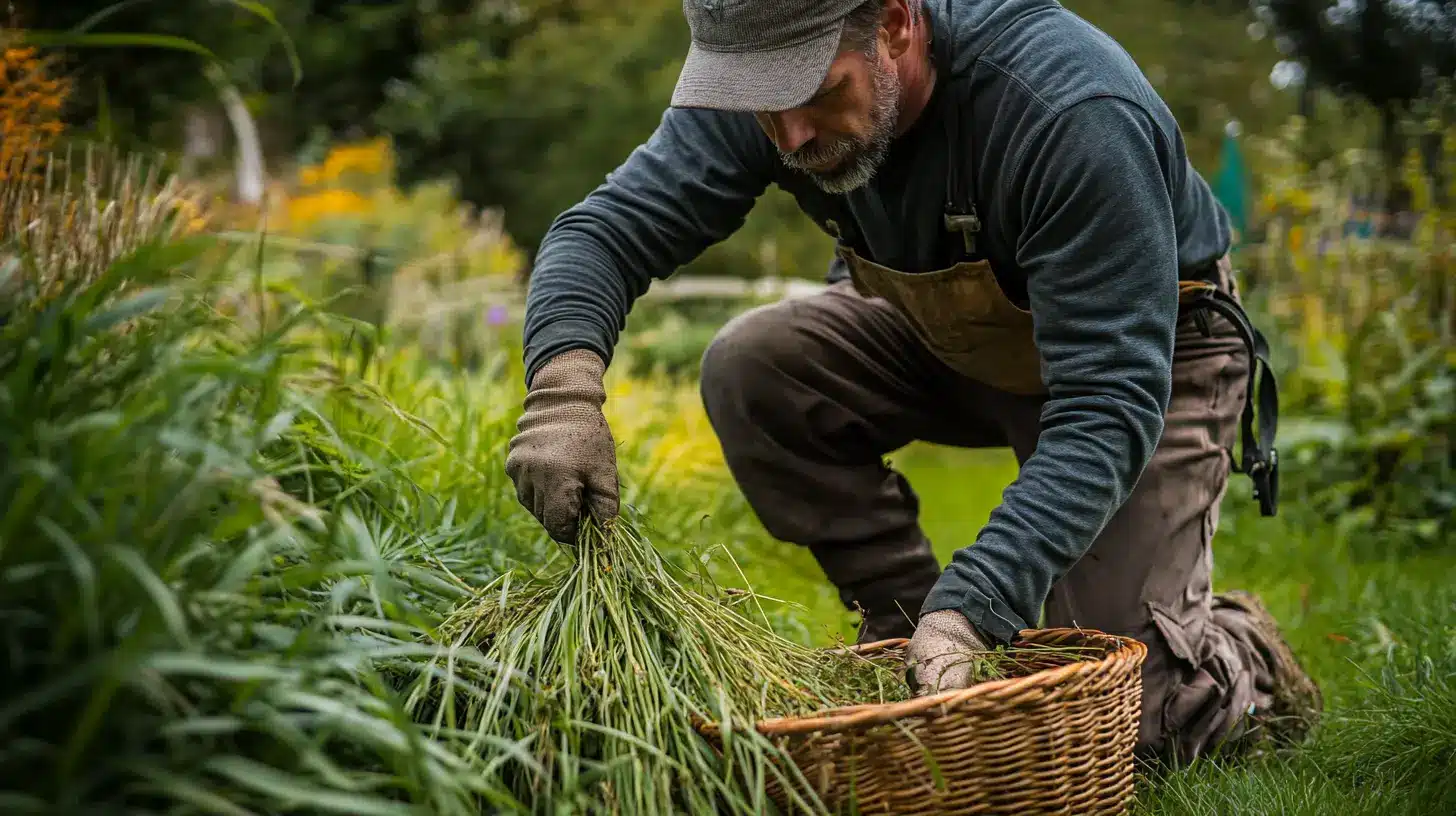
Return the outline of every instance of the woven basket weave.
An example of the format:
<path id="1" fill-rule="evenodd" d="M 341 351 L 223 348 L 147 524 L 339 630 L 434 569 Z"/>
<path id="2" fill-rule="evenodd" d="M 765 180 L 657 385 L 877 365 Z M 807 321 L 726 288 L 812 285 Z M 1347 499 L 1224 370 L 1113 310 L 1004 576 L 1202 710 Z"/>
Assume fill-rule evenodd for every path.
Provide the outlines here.
<path id="1" fill-rule="evenodd" d="M 1137 737 L 1145 645 L 1136 640 L 1083 629 L 1024 630 L 1015 646 L 1070 646 L 1096 650 L 1074 655 L 1053 653 L 1018 659 L 1004 679 L 903 702 L 834 708 L 813 715 L 762 721 L 757 730 L 778 741 L 832 812 L 915 814 L 1112 814 L 1125 812 L 1134 792 L 1133 750 Z M 862 653 L 902 652 L 907 640 L 898 639 L 855 647 Z M 777 782 L 770 779 L 767 791 L 784 813 L 792 811 Z M 703 734 L 716 743 L 716 728 L 705 724 Z"/>

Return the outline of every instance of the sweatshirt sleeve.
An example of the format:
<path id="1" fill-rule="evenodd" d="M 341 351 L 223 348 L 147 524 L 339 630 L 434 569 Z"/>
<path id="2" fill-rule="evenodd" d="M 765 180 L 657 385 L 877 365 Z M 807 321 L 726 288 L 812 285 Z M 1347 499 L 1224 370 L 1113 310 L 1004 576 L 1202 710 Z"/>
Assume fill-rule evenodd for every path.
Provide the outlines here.
<path id="1" fill-rule="evenodd" d="M 770 143 L 750 116 L 704 110 L 669 108 L 652 135 L 583 200 L 557 217 L 543 240 L 533 267 L 527 296 L 523 342 L 527 385 L 542 364 L 565 350 L 590 348 L 609 363 L 630 309 L 654 279 L 662 279 L 738 229 L 770 181 L 774 158 Z"/>
<path id="2" fill-rule="evenodd" d="M 1142 108 L 1116 97 L 1089 98 L 1057 114 L 1021 150 L 1003 184 L 1024 194 L 1003 211 L 1009 227 L 1019 234 L 1015 257 L 1027 276 L 1029 300 L 1049 398 L 1043 410 L 1038 444 L 973 545 L 957 551 L 921 611 L 957 608 L 983 633 L 1001 644 L 1036 622 L 1051 586 L 1085 554 L 1113 514 L 1126 500 L 1159 443 L 1171 389 L 1171 365 L 1177 315 L 1177 240 L 1168 178 L 1169 146 L 1152 119 Z"/>

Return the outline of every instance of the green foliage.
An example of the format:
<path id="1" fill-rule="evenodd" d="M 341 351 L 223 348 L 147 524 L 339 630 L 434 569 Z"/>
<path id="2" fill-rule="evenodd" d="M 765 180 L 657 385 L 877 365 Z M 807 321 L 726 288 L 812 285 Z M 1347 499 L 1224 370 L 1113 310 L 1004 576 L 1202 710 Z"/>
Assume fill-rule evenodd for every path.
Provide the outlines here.
<path id="1" fill-rule="evenodd" d="M 1456 11 L 1448 0 L 1376 0 L 1355 5 L 1331 0 L 1255 0 L 1260 12 L 1289 43 L 1291 54 L 1308 67 L 1308 81 L 1361 97 L 1383 111 L 1402 109 L 1433 92 L 1432 79 L 1450 77 L 1456 69 Z"/>
<path id="2" fill-rule="evenodd" d="M 1409 325 L 1410 309 L 1369 316 L 1357 329 L 1346 358 L 1352 390 L 1347 416 L 1342 419 L 1310 418 L 1287 426 L 1282 438 L 1289 469 L 1297 474 L 1289 500 L 1304 509 L 1338 520 L 1341 525 L 1367 534 L 1366 545 L 1376 551 L 1413 543 L 1431 545 L 1452 541 L 1456 531 L 1456 406 L 1456 361 L 1449 343 L 1413 345 Z"/>
<path id="3" fill-rule="evenodd" d="M 701 359 L 708 346 L 726 321 L 747 308 L 757 305 L 755 301 L 732 299 L 675 300 L 665 303 L 643 302 L 634 307 L 629 323 L 618 344 L 623 366 L 632 374 L 638 376 L 663 376 L 680 382 L 695 383 L 700 372 Z"/>
<path id="4" fill-rule="evenodd" d="M 0 712 L 0 798 L 8 813 L 156 811 L 398 813 L 476 813 L 497 793 L 470 753 L 452 753 L 403 715 L 402 694 L 435 653 L 427 634 L 446 609 L 495 576 L 504 557 L 531 552 L 531 537 L 510 520 L 497 463 L 509 422 L 471 422 L 490 400 L 462 383 L 414 376 L 406 387 L 380 380 L 394 395 L 447 404 L 448 439 L 403 410 L 351 363 L 350 324 L 257 277 L 241 275 L 210 238 L 163 238 L 128 245 L 95 274 L 63 278 L 44 301 L 24 289 L 5 308 L 0 334 L 0 634 L 8 654 L 0 673 L 8 693 Z M 51 227 L 83 237 L 90 221 L 58 219 Z M 119 199 L 112 206 L 145 219 L 146 201 Z M 2 257 L 30 263 L 26 247 L 7 240 Z M 143 195 L 143 184 L 116 186 Z"/>
<path id="5" fill-rule="evenodd" d="M 1284 504 L 1290 511 L 1337 523 L 1359 537 L 1366 551 L 1450 545 L 1456 532 L 1456 337 L 1456 293 L 1449 242 L 1456 223 L 1449 186 L 1456 177 L 1456 131 L 1443 131 L 1437 119 L 1433 130 L 1425 123 L 1408 123 L 1417 136 L 1423 127 L 1449 142 L 1434 175 L 1418 151 L 1408 154 L 1402 177 L 1391 179 L 1380 149 L 1345 149 L 1304 173 L 1296 156 L 1303 129 L 1298 123 L 1279 139 L 1255 140 L 1260 164 L 1269 179 L 1261 244 L 1240 255 L 1247 274 L 1245 296 L 1271 340 L 1280 369 L 1282 411 L 1296 416 L 1282 424 L 1279 444 L 1283 458 Z M 1359 206 L 1399 183 L 1413 192 L 1413 210 L 1404 224 L 1389 223 L 1382 211 Z"/>
<path id="6" fill-rule="evenodd" d="M 752 593 L 725 593 L 700 570 L 675 570 L 627 516 L 605 527 L 589 523 L 569 553 L 567 567 L 546 578 L 513 574 L 480 589 L 474 602 L 462 605 L 441 627 L 442 642 L 454 649 L 480 649 L 487 663 L 511 668 L 512 672 L 489 671 L 475 682 L 490 693 L 458 700 L 446 682 L 433 694 L 418 693 L 410 702 L 414 716 L 446 725 L 448 730 L 498 736 L 505 749 L 481 750 L 533 812 L 656 813 L 673 811 L 758 814 L 772 811 L 764 785 L 740 785 L 740 780 L 774 780 L 799 806 L 821 812 L 812 784 L 751 724 L 764 717 L 800 714 L 833 705 L 902 700 L 908 695 L 892 655 L 869 659 L 845 652 L 825 652 L 786 640 L 756 622 L 761 603 Z M 713 723 L 722 739 L 714 752 L 698 733 L 695 722 Z M 532 744 L 523 752 L 510 739 Z"/>
<path id="7" fill-rule="evenodd" d="M 71 119 L 122 148 L 135 149 L 178 142 L 179 113 L 189 105 L 215 100 L 219 83 L 253 88 L 248 73 L 272 58 L 274 48 L 281 48 L 285 75 L 296 82 L 301 66 L 286 31 L 290 19 L 280 19 L 268 5 L 250 0 L 186 0 L 189 14 L 178 14 L 175 6 L 146 0 L 79 0 L 63 3 L 22 3 L 16 23 L 38 44 L 69 49 L 68 69 L 75 82 L 69 101 Z"/>
<path id="8" fill-rule="evenodd" d="M 404 177 L 413 179 L 443 176 L 460 179 L 462 195 L 470 201 L 504 204 L 507 230 L 525 247 L 535 249 L 554 217 L 586 195 L 655 129 L 676 80 L 688 34 L 680 3 L 656 2 L 628 7 L 599 2 L 536 6 L 524 13 L 537 15 L 529 27 L 522 25 L 508 47 L 491 46 L 490 21 L 467 24 L 455 40 L 421 56 L 411 77 L 390 87 L 390 100 L 379 110 L 375 121 L 398 145 Z M 692 268 L 698 273 L 743 276 L 763 273 L 822 277 L 828 267 L 828 238 L 801 214 L 787 195 L 774 190 L 739 234 L 709 251 Z"/>
<path id="9" fill-rule="evenodd" d="M 285 386 L 282 375 L 288 342 L 280 335 L 246 338 L 229 333 L 179 273 L 200 277 L 198 245 L 143 246 L 88 286 L 74 288 L 42 310 L 11 312 L 0 356 L 0 494 L 6 507 L 0 534 L 7 704 L 0 712 L 0 733 L 9 748 L 0 760 L 0 792 L 10 813 L 32 813 L 187 805 L 228 812 L 306 807 L 326 812 L 393 813 L 410 801 L 439 812 L 464 813 L 484 783 L 467 772 L 468 760 L 426 745 L 392 700 L 384 667 L 407 665 L 421 653 L 410 634 L 424 625 L 420 611 L 460 594 L 435 573 L 393 561 L 386 521 L 398 507 L 378 507 L 370 498 L 371 467 L 359 458 L 347 469 L 312 451 L 322 440 L 343 460 L 354 458 L 317 411 L 316 393 Z M 309 506 L 281 490 L 275 478 L 296 474 L 308 485 L 334 483 L 334 497 Z"/>
<path id="10" fill-rule="evenodd" d="M 535 248 L 556 215 L 588 193 L 655 128 L 677 77 L 689 34 L 679 3 L 661 0 L 624 6 L 599 0 L 543 0 L 507 5 L 468 0 L 408 0 L 363 4 L 317 0 L 273 5 L 303 68 L 297 84 L 276 35 L 239 7 L 195 1 L 197 12 L 179 16 L 160 3 L 126 3 L 98 29 L 185 36 L 214 51 L 230 66 L 230 80 L 251 94 L 250 103 L 274 152 L 310 151 L 327 139 L 390 135 L 400 150 L 405 182 L 449 177 L 474 204 L 504 209 L 507 229 L 524 247 Z M 1267 40 L 1253 41 L 1245 33 L 1247 13 L 1213 5 L 1147 0 L 1137 14 L 1103 0 L 1079 0 L 1068 5 L 1122 41 L 1166 97 L 1189 138 L 1191 155 L 1198 167 L 1212 173 L 1225 123 L 1232 116 L 1254 131 L 1281 119 L 1291 104 L 1268 85 L 1267 72 L 1277 55 Z M 87 94 L 75 111 L 82 122 L 96 118 L 102 88 L 120 131 L 152 144 L 177 144 L 182 109 L 212 97 L 184 56 L 128 49 L 78 54 L 75 66 Z M 776 188 L 763 198 L 742 230 L 691 265 L 695 273 L 823 278 L 831 242 Z M 90 0 L 37 7 L 29 24 L 54 30 L 73 25 L 109 4 Z"/>

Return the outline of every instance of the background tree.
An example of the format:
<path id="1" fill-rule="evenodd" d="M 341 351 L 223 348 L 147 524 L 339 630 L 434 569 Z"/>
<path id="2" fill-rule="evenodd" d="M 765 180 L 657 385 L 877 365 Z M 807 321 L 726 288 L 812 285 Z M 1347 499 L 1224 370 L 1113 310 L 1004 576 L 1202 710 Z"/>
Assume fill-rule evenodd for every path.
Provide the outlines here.
<path id="1" fill-rule="evenodd" d="M 528 250 L 534 249 L 557 214 L 589 192 L 656 126 L 668 101 L 689 39 L 679 0 L 647 0 L 627 5 L 607 0 L 520 0 L 512 4 L 475 0 L 297 0 L 270 3 L 302 64 L 302 79 L 295 85 L 283 40 L 263 22 L 228 0 L 73 0 L 45 5 L 33 1 L 32 27 L 64 30 L 110 8 L 97 30 L 185 35 L 220 54 L 259 124 L 272 163 L 302 157 L 329 140 L 390 136 L 397 148 L 402 182 L 450 177 L 470 203 L 503 210 L 509 232 Z M 1170 105 L 1184 130 L 1194 164 L 1208 176 L 1216 171 L 1226 123 L 1235 118 L 1251 133 L 1273 127 L 1293 105 L 1268 83 L 1269 69 L 1279 57 L 1270 40 L 1248 37 L 1249 10 L 1225 0 L 1130 0 L 1069 0 L 1066 5 L 1112 35 L 1130 52 Z M 182 144 L 201 112 L 216 111 L 214 92 L 199 75 L 194 57 L 151 49 L 72 51 L 78 82 L 77 119 L 96 122 L 105 102 L 119 137 L 166 147 Z M 829 243 L 784 195 L 772 190 L 751 215 L 743 230 L 693 265 L 697 272 L 822 277 Z"/>
<path id="2" fill-rule="evenodd" d="M 1410 120 L 1418 107 L 1449 121 L 1449 112 L 1423 104 L 1435 100 L 1443 82 L 1456 78 L 1456 1 L 1441 0 L 1260 0 L 1260 11 L 1273 24 L 1291 56 L 1299 60 L 1305 70 L 1305 83 L 1366 103 L 1374 109 L 1381 122 L 1380 143 L 1391 175 L 1395 177 L 1410 144 L 1401 127 L 1401 122 Z M 1439 130 L 1419 142 L 1429 173 L 1439 175 L 1441 140 Z M 1407 193 L 1396 183 L 1386 207 L 1400 209 Z M 1438 177 L 1437 192 L 1445 189 Z"/>
<path id="3" fill-rule="evenodd" d="M 181 111 L 200 100 L 216 100 L 216 87 L 205 77 L 198 54 L 169 48 L 136 44 L 112 47 L 63 49 L 64 71 L 74 84 L 67 111 L 77 135 L 103 135 L 124 148 L 175 144 L 179 141 Z M 12 0 L 10 25 L 34 31 L 143 34 L 155 38 L 175 38 L 200 45 L 216 55 L 227 80 L 246 90 L 257 90 L 252 74 L 262 61 L 276 57 L 287 60 L 279 45 L 279 30 L 255 12 L 229 0 L 183 0 L 187 7 L 182 14 L 178 4 L 145 0 L 66 0 L 59 2 Z M 286 15 L 278 21 L 286 29 L 292 21 Z"/>

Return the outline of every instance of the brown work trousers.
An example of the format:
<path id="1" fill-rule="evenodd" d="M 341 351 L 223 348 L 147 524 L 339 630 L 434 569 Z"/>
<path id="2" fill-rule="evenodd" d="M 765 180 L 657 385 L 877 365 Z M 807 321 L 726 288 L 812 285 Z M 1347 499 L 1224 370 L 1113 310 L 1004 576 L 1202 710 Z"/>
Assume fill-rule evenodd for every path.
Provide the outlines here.
<path id="1" fill-rule="evenodd" d="M 1043 396 L 1014 396 L 965 378 L 942 364 L 918 339 L 909 322 L 882 299 L 863 297 L 846 281 L 815 295 L 758 307 L 725 324 L 703 357 L 702 396 L 728 465 L 758 518 L 773 537 L 811 548 L 830 580 L 846 593 L 895 602 L 915 617 L 940 568 L 918 523 L 918 501 L 907 480 L 886 463 L 883 456 L 916 440 L 970 448 L 1009 446 L 1023 463 L 1036 447 Z M 1167 426 L 1149 466 L 1089 551 L 1052 589 L 1044 610 L 1045 626 L 1080 626 L 1137 638 L 1147 644 L 1138 753 L 1145 758 L 1188 761 L 1241 734 L 1250 705 L 1268 706 L 1273 672 L 1268 648 L 1244 613 L 1220 603 L 1211 588 L 1212 547 L 1247 385 L 1249 354 L 1230 323 L 1209 312 L 1209 337 L 1188 317 L 1178 327 Z M 1220 265 L 1221 287 L 1234 291 L 1226 261 Z"/>

